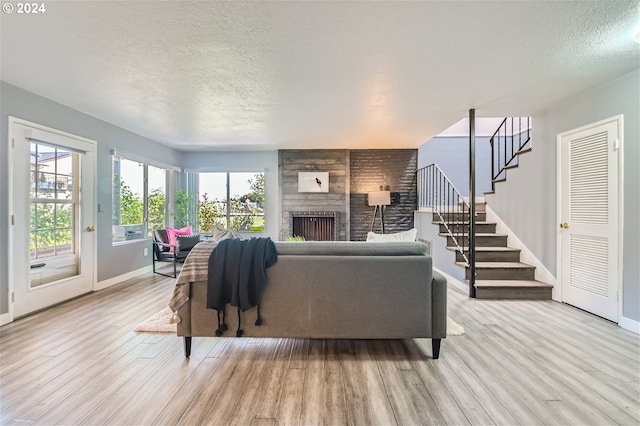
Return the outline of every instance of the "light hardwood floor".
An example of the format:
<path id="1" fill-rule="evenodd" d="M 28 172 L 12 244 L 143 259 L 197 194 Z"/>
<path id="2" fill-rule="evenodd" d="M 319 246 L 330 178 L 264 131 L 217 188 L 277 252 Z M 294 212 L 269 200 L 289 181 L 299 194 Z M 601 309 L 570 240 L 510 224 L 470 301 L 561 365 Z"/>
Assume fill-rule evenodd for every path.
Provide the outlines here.
<path id="1" fill-rule="evenodd" d="M 194 338 L 191 359 L 183 357 L 182 339 L 170 334 L 134 333 L 133 327 L 162 308 L 169 298 L 174 280 L 156 275 L 146 275 L 117 286 L 62 304 L 0 328 L 0 423 L 10 425 L 145 424 L 241 424 L 245 425 L 278 424 L 332 425 L 345 424 L 475 424 L 598 424 L 640 424 L 640 337 L 583 311 L 551 301 L 501 301 L 471 300 L 455 289 L 449 289 L 449 315 L 466 328 L 466 334 L 443 339 L 440 360 L 431 360 L 431 343 L 427 338 L 402 341 L 351 341 L 294 339 Z"/>

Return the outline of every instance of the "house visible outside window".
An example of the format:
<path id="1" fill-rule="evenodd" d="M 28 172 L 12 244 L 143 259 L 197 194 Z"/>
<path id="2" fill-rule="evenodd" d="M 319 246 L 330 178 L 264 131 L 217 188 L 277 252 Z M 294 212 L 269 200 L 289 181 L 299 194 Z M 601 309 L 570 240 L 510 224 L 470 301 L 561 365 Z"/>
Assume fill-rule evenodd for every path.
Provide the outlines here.
<path id="1" fill-rule="evenodd" d="M 264 232 L 265 226 L 265 176 L 264 172 L 211 172 L 200 172 L 198 176 L 198 229 L 202 232 L 210 232 L 215 225 L 234 230 L 248 232 Z"/>
<path id="2" fill-rule="evenodd" d="M 143 238 L 150 236 L 153 230 L 165 227 L 165 223 L 167 208 L 166 192 L 167 180 L 167 170 L 117 156 L 113 156 L 113 189 L 112 212 L 112 242 L 116 243 Z"/>

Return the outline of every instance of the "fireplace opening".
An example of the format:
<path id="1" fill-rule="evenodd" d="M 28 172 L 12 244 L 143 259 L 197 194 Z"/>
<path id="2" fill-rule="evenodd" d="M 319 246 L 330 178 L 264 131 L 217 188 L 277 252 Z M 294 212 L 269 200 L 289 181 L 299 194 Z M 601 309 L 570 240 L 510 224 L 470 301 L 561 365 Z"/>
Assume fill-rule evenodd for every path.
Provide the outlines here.
<path id="1" fill-rule="evenodd" d="M 290 235 L 295 236 L 302 237 L 307 241 L 335 241 L 338 234 L 337 229 L 337 212 L 291 212 L 291 223 Z"/>

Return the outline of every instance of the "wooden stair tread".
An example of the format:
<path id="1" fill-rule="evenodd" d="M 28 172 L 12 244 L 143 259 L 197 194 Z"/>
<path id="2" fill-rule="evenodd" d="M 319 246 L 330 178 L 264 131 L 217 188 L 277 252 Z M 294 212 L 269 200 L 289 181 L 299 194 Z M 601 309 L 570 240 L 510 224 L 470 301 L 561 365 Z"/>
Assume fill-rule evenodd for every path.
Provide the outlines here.
<path id="1" fill-rule="evenodd" d="M 507 235 L 505 234 L 491 233 L 476 233 L 475 236 L 478 237 L 507 237 Z M 453 236 L 456 237 L 463 237 L 468 238 L 468 234 L 466 234 L 454 233 Z M 447 237 L 450 235 L 447 233 L 438 233 L 438 235 L 443 237 Z"/>
<path id="2" fill-rule="evenodd" d="M 530 147 L 528 148 L 524 148 L 516 152 L 516 155 L 519 155 L 527 153 L 532 151 L 532 148 Z"/>
<path id="3" fill-rule="evenodd" d="M 451 222 L 447 222 L 448 224 L 457 225 L 468 225 L 470 221 L 455 221 Z M 494 222 L 478 221 L 474 221 L 476 225 L 484 225 L 497 224 Z M 440 221 L 432 221 L 432 224 L 436 225 L 440 225 L 445 223 L 441 221 Z"/>
<path id="4" fill-rule="evenodd" d="M 476 269 L 535 269 L 535 266 L 519 262 L 476 262 Z M 468 264 L 464 262 L 454 262 L 459 266 L 467 268 Z"/>
<path id="5" fill-rule="evenodd" d="M 475 283 L 476 288 L 482 287 L 486 288 L 493 287 L 516 288 L 553 288 L 553 285 L 541 281 L 535 280 L 476 280 Z"/>
<path id="6" fill-rule="evenodd" d="M 514 300 L 551 300 L 553 286 L 547 283 L 535 280 L 475 280 L 476 297 L 479 299 L 492 299 L 503 300 L 507 299 Z"/>
<path id="7" fill-rule="evenodd" d="M 514 169 L 512 168 L 517 168 L 518 166 L 518 164 L 510 164 L 512 165 L 505 166 L 504 169 L 505 170 Z"/>
<path id="8" fill-rule="evenodd" d="M 504 182 L 506 181 L 506 177 L 504 178 L 497 178 L 492 180 L 492 182 L 496 183 L 500 182 Z"/>
<path id="9" fill-rule="evenodd" d="M 475 251 L 478 252 L 489 252 L 493 251 L 508 252 L 506 251 L 513 252 L 518 252 L 522 250 L 510 247 L 491 247 L 477 246 Z M 447 250 L 454 251 L 458 251 L 457 247 L 451 246 L 446 246 Z M 462 247 L 463 251 L 467 252 L 469 251 L 469 247 Z"/>

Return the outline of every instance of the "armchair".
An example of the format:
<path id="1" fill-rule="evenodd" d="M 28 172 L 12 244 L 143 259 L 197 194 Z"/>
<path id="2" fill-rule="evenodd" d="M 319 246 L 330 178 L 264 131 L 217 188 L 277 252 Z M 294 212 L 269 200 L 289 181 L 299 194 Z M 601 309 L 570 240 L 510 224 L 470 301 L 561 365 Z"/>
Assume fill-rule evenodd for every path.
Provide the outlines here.
<path id="1" fill-rule="evenodd" d="M 177 278 L 177 264 L 184 262 L 191 249 L 200 241 L 200 236 L 196 234 L 185 236 L 180 235 L 176 236 L 176 243 L 171 245 L 166 229 L 153 230 L 153 272 L 165 276 L 173 278 Z M 156 262 L 173 262 L 173 276 L 165 274 L 156 270 Z"/>

